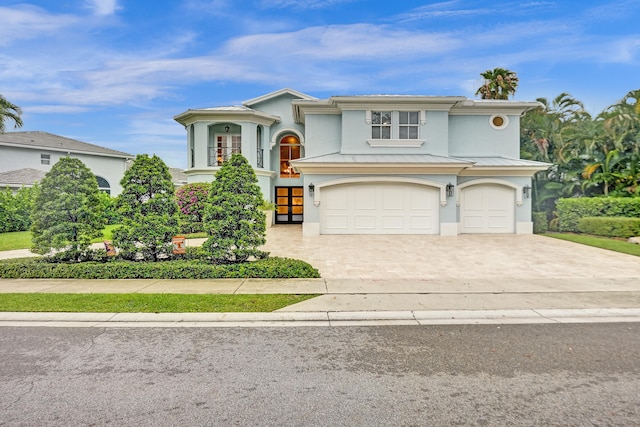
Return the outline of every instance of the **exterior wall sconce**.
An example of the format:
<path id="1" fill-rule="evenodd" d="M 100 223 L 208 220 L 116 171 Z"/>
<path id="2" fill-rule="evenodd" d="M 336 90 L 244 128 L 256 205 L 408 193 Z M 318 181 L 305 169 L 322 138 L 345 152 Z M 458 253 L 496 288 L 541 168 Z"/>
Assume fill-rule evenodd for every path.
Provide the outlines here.
<path id="1" fill-rule="evenodd" d="M 455 186 L 451 183 L 448 183 L 446 186 L 446 193 L 447 197 L 453 197 L 454 195 L 454 190 Z"/>
<path id="2" fill-rule="evenodd" d="M 229 125 L 226 125 L 224 128 L 225 132 L 228 133 L 230 129 Z"/>
<path id="3" fill-rule="evenodd" d="M 314 196 L 315 190 L 315 185 L 312 183 L 311 182 L 308 186 L 309 196 L 312 197 Z"/>
<path id="4" fill-rule="evenodd" d="M 531 192 L 531 188 L 529 185 L 525 185 L 522 190 L 523 192 L 523 197 L 526 198 L 530 198 Z"/>

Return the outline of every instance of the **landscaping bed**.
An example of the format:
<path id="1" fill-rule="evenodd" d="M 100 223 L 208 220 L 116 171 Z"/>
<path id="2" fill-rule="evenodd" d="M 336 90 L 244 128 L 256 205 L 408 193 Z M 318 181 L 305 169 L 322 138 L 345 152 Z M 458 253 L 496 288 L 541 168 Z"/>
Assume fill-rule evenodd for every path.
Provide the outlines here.
<path id="1" fill-rule="evenodd" d="M 213 264 L 209 262 L 200 260 L 167 260 L 159 262 L 141 262 L 118 260 L 109 260 L 105 262 L 53 263 L 41 258 L 23 258 L 0 261 L 0 278 L 26 279 L 43 278 L 51 278 L 62 279 L 66 278 L 85 279 L 214 279 L 237 278 L 320 278 L 319 272 L 306 262 L 288 258 L 273 257 L 249 262 L 230 264 Z"/>

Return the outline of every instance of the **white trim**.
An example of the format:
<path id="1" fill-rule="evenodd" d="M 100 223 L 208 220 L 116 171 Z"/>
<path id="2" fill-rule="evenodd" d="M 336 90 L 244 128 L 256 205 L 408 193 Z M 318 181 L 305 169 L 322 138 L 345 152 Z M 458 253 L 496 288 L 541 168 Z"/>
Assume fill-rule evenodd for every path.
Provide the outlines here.
<path id="1" fill-rule="evenodd" d="M 515 197 L 516 205 L 519 207 L 523 205 L 522 194 L 522 186 L 516 184 L 512 182 L 506 180 L 487 178 L 483 178 L 469 181 L 459 184 L 455 190 L 456 205 L 460 207 L 460 191 L 467 187 L 478 185 L 489 184 L 504 186 L 511 188 L 515 190 Z"/>
<path id="2" fill-rule="evenodd" d="M 278 130 L 278 132 L 274 134 L 270 142 L 270 151 L 274 147 L 284 134 L 290 133 L 296 135 L 299 140 L 301 146 L 305 145 L 304 135 L 299 130 L 292 128 L 284 128 Z"/>
<path id="3" fill-rule="evenodd" d="M 322 188 L 345 184 L 370 183 L 382 182 L 387 183 L 391 182 L 396 183 L 401 183 L 414 184 L 438 188 L 440 193 L 440 205 L 443 207 L 447 205 L 446 184 L 422 179 L 399 177 L 388 177 L 381 176 L 377 177 L 365 177 L 343 178 L 333 180 L 325 181 L 315 185 L 314 202 L 315 207 L 320 205 L 320 196 Z"/>
<path id="4" fill-rule="evenodd" d="M 420 125 L 425 125 L 427 121 L 426 118 L 426 111 L 424 110 L 420 110 Z"/>

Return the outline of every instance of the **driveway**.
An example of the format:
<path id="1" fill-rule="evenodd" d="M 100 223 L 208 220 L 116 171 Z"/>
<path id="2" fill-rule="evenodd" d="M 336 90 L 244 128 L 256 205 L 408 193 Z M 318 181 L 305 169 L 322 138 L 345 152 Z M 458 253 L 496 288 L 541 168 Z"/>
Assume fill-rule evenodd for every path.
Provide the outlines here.
<path id="1" fill-rule="evenodd" d="M 640 261 L 638 257 L 618 253 L 536 235 L 470 235 L 448 236 L 400 235 L 327 235 L 303 237 L 300 225 L 279 225 L 267 229 L 267 243 L 265 248 L 273 256 L 290 257 L 305 260 L 317 268 L 325 279 L 350 279 L 390 281 L 397 280 L 479 281 L 500 279 L 506 281 L 537 280 L 540 284 L 555 279 L 591 282 L 640 282 Z"/>

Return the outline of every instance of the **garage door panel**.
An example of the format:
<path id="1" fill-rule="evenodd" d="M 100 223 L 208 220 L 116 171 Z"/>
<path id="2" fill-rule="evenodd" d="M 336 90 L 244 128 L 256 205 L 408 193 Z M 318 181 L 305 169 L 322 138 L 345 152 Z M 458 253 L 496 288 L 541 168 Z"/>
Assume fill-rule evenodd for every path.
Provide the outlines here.
<path id="1" fill-rule="evenodd" d="M 353 217 L 354 228 L 358 230 L 375 230 L 376 226 L 376 216 L 371 215 L 371 216 L 357 215 Z"/>
<path id="2" fill-rule="evenodd" d="M 439 189 L 420 185 L 397 183 L 373 183 L 371 184 L 352 184 L 329 187 L 321 191 L 321 233 L 326 234 L 437 234 L 439 230 Z M 336 217 L 340 217 L 340 221 L 336 221 Z"/>
<path id="3" fill-rule="evenodd" d="M 460 212 L 462 233 L 513 233 L 515 229 L 515 191 L 508 187 L 490 184 L 482 184 L 462 189 L 461 194 L 461 208 Z"/>
<path id="4" fill-rule="evenodd" d="M 373 189 L 364 189 L 360 191 L 355 192 L 350 189 L 352 191 L 344 191 L 348 194 L 353 198 L 354 202 L 354 209 L 359 210 L 376 210 L 377 195 Z"/>

